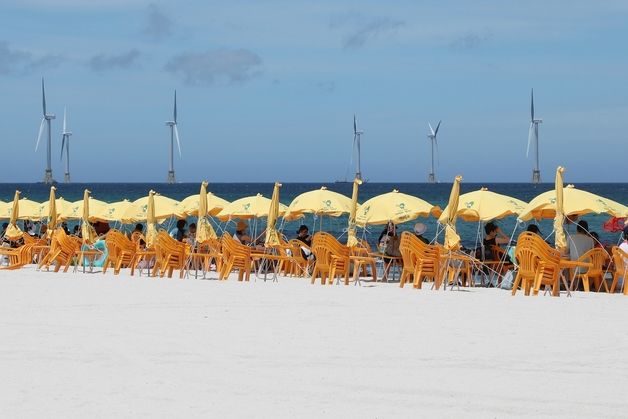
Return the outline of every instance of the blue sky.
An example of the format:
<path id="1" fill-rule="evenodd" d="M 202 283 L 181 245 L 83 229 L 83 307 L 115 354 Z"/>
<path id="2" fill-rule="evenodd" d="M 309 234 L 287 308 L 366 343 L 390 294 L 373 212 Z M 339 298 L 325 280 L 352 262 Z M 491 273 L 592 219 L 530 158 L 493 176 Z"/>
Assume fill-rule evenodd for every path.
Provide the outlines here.
<path id="1" fill-rule="evenodd" d="M 41 115 L 40 77 L 45 76 L 49 111 L 58 114 L 53 124 L 53 173 L 61 181 L 60 142 L 63 107 L 67 105 L 72 136 L 72 175 L 74 181 L 166 181 L 169 134 L 163 122 L 171 118 L 173 89 L 177 88 L 182 157 L 174 159 L 178 181 L 329 181 L 346 176 L 351 151 L 353 113 L 363 131 L 363 173 L 372 181 L 425 182 L 429 168 L 427 123 L 443 120 L 439 137 L 438 179 L 447 182 L 460 172 L 466 181 L 529 181 L 533 162 L 525 157 L 528 132 L 530 87 L 534 87 L 537 116 L 544 119 L 540 128 L 542 180 L 551 182 L 557 164 L 565 165 L 567 182 L 626 181 L 626 149 L 628 128 L 628 3 L 623 1 L 477 1 L 389 2 L 367 1 L 228 1 L 143 2 L 137 1 L 23 0 L 3 3 L 0 30 L 0 73 L 4 182 L 42 180 L 45 161 L 45 149 L 33 153 Z"/>

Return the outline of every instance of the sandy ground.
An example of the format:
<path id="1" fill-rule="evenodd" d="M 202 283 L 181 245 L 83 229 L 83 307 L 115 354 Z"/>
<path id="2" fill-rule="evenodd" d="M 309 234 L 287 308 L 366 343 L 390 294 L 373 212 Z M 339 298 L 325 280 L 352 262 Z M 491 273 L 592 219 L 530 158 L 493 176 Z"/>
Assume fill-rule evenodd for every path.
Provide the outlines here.
<path id="1" fill-rule="evenodd" d="M 313 286 L 301 279 L 281 278 L 278 283 L 201 280 L 169 280 L 95 274 L 54 274 L 27 268 L 17 272 L 0 271 L 0 417 L 312 417 L 375 418 L 406 417 L 626 417 L 628 378 L 628 299 L 620 295 L 575 294 L 574 298 L 525 297 L 494 289 L 475 289 L 453 292 L 401 289 L 396 284 Z"/>

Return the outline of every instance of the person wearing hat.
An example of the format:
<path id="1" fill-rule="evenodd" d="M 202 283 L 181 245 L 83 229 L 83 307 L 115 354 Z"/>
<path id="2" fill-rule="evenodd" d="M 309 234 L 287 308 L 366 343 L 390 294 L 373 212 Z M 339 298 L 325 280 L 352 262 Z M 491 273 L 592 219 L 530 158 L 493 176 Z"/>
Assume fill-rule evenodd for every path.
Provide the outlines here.
<path id="1" fill-rule="evenodd" d="M 413 231 L 415 236 L 423 242 L 423 243 L 428 244 L 430 243 L 429 240 L 422 236 L 424 235 L 428 227 L 424 224 L 419 222 L 414 225 Z"/>
<path id="2" fill-rule="evenodd" d="M 239 221 L 236 226 L 236 231 L 233 237 L 234 239 L 238 240 L 241 244 L 248 245 L 251 243 L 251 239 L 249 235 L 248 237 L 247 231 L 248 225 L 247 223 L 243 221 Z"/>

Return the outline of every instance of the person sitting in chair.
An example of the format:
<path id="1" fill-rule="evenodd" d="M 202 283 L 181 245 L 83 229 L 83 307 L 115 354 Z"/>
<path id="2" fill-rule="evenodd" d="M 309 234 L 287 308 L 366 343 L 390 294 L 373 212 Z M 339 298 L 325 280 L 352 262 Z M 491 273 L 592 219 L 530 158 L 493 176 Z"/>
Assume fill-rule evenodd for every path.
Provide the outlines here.
<path id="1" fill-rule="evenodd" d="M 490 222 L 485 225 L 485 236 L 483 240 L 484 254 L 484 260 L 498 260 L 497 254 L 496 256 L 493 250 L 493 246 L 498 246 L 501 244 L 508 244 L 510 241 L 509 237 L 503 233 L 499 227 L 493 222 Z"/>
<path id="2" fill-rule="evenodd" d="M 425 224 L 421 223 L 416 223 L 414 226 L 413 231 L 414 235 L 425 244 L 429 244 L 430 242 L 427 238 L 423 237 L 423 233 L 424 235 L 427 230 L 427 226 Z"/>
<path id="3" fill-rule="evenodd" d="M 312 244 L 312 238 L 306 225 L 301 225 L 298 230 L 296 239 L 302 242 L 310 248 Z M 306 259 L 313 257 L 313 253 L 309 250 L 307 248 L 301 247 L 301 253 L 303 258 Z"/>
<path id="4" fill-rule="evenodd" d="M 185 229 L 186 224 L 187 224 L 186 220 L 182 219 L 181 219 L 177 221 L 176 228 L 172 229 L 169 234 L 170 236 L 171 237 L 180 242 L 181 242 L 187 237 L 187 233 Z"/>
<path id="5" fill-rule="evenodd" d="M 146 242 L 142 239 L 143 235 L 143 226 L 141 223 L 137 223 L 133 231 L 131 233 L 130 237 L 133 242 L 137 242 L 139 239 L 139 243 L 141 249 L 145 248 Z"/>
<path id="6" fill-rule="evenodd" d="M 593 239 L 590 235 L 588 231 L 588 223 L 584 220 L 580 220 L 576 225 L 576 234 L 572 235 L 568 238 L 569 250 L 569 258 L 572 260 L 577 260 L 584 254 L 588 251 L 594 248 L 595 244 Z"/>
<path id="7" fill-rule="evenodd" d="M 239 221 L 236 226 L 236 231 L 234 235 L 233 234 L 233 238 L 241 243 L 241 244 L 248 245 L 251 243 L 251 238 L 247 233 L 248 225 L 247 223 L 243 221 Z"/>
<path id="8" fill-rule="evenodd" d="M 310 234 L 309 235 L 309 230 L 307 226 L 305 225 L 301 225 L 298 230 L 296 239 L 306 244 L 306 245 L 311 247 L 312 243 L 312 238 Z"/>

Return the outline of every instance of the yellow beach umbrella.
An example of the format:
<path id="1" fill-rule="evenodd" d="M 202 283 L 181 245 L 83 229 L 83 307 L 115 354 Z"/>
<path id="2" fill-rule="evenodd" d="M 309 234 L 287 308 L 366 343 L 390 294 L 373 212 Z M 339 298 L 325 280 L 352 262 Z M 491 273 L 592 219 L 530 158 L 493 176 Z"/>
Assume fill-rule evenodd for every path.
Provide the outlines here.
<path id="1" fill-rule="evenodd" d="M 90 196 L 91 192 L 85 188 L 82 208 L 81 227 L 82 237 L 83 243 L 89 244 L 93 244 L 97 239 L 97 235 L 93 227 L 90 223 Z"/>
<path id="2" fill-rule="evenodd" d="M 563 216 L 570 216 L 577 215 L 579 216 L 591 213 L 598 214 L 605 213 L 618 218 L 628 217 L 628 207 L 619 203 L 601 196 L 582 190 L 575 188 L 572 184 L 563 188 Z M 557 199 L 556 188 L 539 195 L 530 201 L 518 217 L 522 221 L 528 221 L 532 219 L 547 219 L 555 217 Z"/>
<path id="3" fill-rule="evenodd" d="M 179 202 L 173 199 L 161 195 L 157 195 L 153 190 L 153 200 L 154 216 L 156 220 L 162 220 L 166 218 L 180 216 L 179 206 Z M 130 222 L 147 221 L 148 202 L 150 197 L 150 193 L 149 196 L 140 198 L 132 202 L 132 204 L 124 214 L 122 219 L 126 222 Z"/>
<path id="4" fill-rule="evenodd" d="M 269 210 L 268 215 L 266 232 L 265 241 L 265 246 L 275 246 L 280 245 L 279 234 L 276 228 L 276 223 L 279 216 L 279 190 L 282 185 L 279 183 L 275 182 Z"/>
<path id="5" fill-rule="evenodd" d="M 66 220 L 70 219 L 75 220 L 79 220 L 83 218 L 85 211 L 84 212 L 85 196 L 83 200 L 67 203 L 61 211 L 61 212 L 58 211 L 62 219 Z M 87 201 L 88 203 L 88 210 L 90 214 L 98 214 L 103 212 L 104 208 L 108 205 L 106 202 L 98 200 L 90 196 L 89 196 Z M 98 221 L 95 217 L 90 221 Z"/>
<path id="6" fill-rule="evenodd" d="M 157 234 L 156 226 L 157 220 L 155 216 L 155 191 L 151 190 L 147 199 L 146 220 L 147 224 L 146 243 L 147 248 L 152 248 L 155 242 Z"/>
<path id="7" fill-rule="evenodd" d="M 271 202 L 271 200 L 259 194 L 255 196 L 251 196 L 239 199 L 230 203 L 218 214 L 218 218 L 224 221 L 232 218 L 249 219 L 254 218 L 267 217 L 269 213 Z M 279 216 L 283 215 L 288 207 L 280 203 L 279 204 L 278 212 Z"/>
<path id="8" fill-rule="evenodd" d="M 422 216 L 426 217 L 430 215 L 438 216 L 441 212 L 440 208 L 429 203 L 419 198 L 393 190 L 392 192 L 386 193 L 372 198 L 366 201 L 360 206 L 356 216 L 356 221 L 359 226 L 382 224 L 392 222 L 396 224 L 406 222 Z"/>
<path id="9" fill-rule="evenodd" d="M 182 216 L 199 216 L 199 209 L 200 201 L 199 194 L 186 197 L 186 198 L 179 202 L 179 211 Z M 221 210 L 229 204 L 229 202 L 217 196 L 210 192 L 206 192 L 206 215 L 216 216 Z"/>
<path id="10" fill-rule="evenodd" d="M 353 186 L 351 202 L 348 224 L 347 247 L 354 247 L 358 245 L 358 241 L 356 233 L 356 216 L 358 208 L 358 201 L 359 185 L 363 183 L 360 179 L 356 178 L 353 183 Z"/>
<path id="11" fill-rule="evenodd" d="M 90 209 L 91 213 L 90 214 L 91 218 L 98 221 L 107 222 L 122 221 L 125 213 L 127 212 L 132 205 L 131 201 L 124 199 L 126 200 L 110 203 L 105 205 L 99 208 L 99 211 L 96 213 Z"/>
<path id="12" fill-rule="evenodd" d="M 21 192 L 16 190 L 14 197 L 12 208 L 11 208 L 9 224 L 7 228 L 4 236 L 10 240 L 16 240 L 22 237 L 23 233 L 17 225 L 17 221 L 19 217 L 20 204 L 19 206 L 20 196 Z"/>
<path id="13" fill-rule="evenodd" d="M 554 226 L 555 238 L 555 247 L 562 252 L 565 252 L 567 248 L 567 243 L 563 225 L 564 223 L 564 199 L 563 193 L 564 189 L 563 184 L 563 176 L 564 168 L 559 166 L 556 171 L 555 184 L 556 201 L 555 206 Z"/>
<path id="14" fill-rule="evenodd" d="M 17 219 L 20 220 L 37 220 L 41 219 L 41 213 L 40 208 L 42 204 L 22 197 L 19 201 L 19 213 Z M 4 203 L 0 206 L 0 219 L 10 219 L 12 215 L 13 208 L 14 202 Z"/>
<path id="15" fill-rule="evenodd" d="M 56 202 L 56 198 L 55 194 L 56 188 L 55 186 L 51 186 L 48 207 L 48 215 L 47 232 L 47 236 L 50 237 L 55 229 L 58 222 L 58 218 Z"/>
<path id="16" fill-rule="evenodd" d="M 457 211 L 451 209 L 458 208 L 459 200 L 460 183 L 462 180 L 462 176 L 456 176 L 453 183 L 446 212 L 443 212 L 446 222 L 445 227 L 445 240 L 444 247 L 448 250 L 458 250 L 460 247 L 460 238 L 456 231 L 456 227 Z"/>
<path id="17" fill-rule="evenodd" d="M 209 239 L 216 239 L 217 237 L 215 232 L 209 221 L 207 214 L 208 214 L 208 210 L 207 206 L 208 202 L 207 191 L 207 182 L 203 181 L 201 184 L 200 192 L 198 196 L 197 212 L 198 216 L 196 239 L 197 242 L 201 243 Z"/>
<path id="18" fill-rule="evenodd" d="M 339 193 L 329 190 L 324 186 L 319 189 L 303 193 L 297 196 L 289 205 L 284 218 L 287 220 L 293 220 L 300 217 L 304 214 L 309 213 L 317 215 L 323 215 L 337 217 L 343 214 L 351 212 L 352 203 L 351 199 Z"/>
<path id="19" fill-rule="evenodd" d="M 486 187 L 479 190 L 460 195 L 457 211 L 457 216 L 465 221 L 474 222 L 484 222 L 509 216 L 521 214 L 527 204 L 525 202 L 518 199 L 490 191 Z M 446 224 L 449 211 L 447 206 L 438 221 L 442 224 Z"/>
<path id="20" fill-rule="evenodd" d="M 62 198 L 55 198 L 55 209 L 57 216 L 56 224 L 64 220 L 63 214 L 69 212 L 69 207 L 73 204 Z M 39 218 L 42 219 L 50 220 L 50 206 L 51 202 L 49 201 L 43 202 L 39 206 Z"/>

